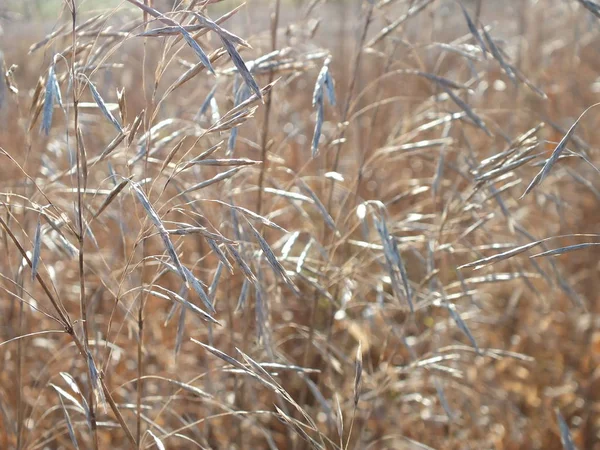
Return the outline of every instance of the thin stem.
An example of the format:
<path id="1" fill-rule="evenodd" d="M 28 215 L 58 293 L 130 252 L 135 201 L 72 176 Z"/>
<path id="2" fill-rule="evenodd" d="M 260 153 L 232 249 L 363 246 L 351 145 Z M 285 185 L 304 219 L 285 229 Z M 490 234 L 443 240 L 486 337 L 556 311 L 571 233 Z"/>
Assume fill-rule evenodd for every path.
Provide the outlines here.
<path id="1" fill-rule="evenodd" d="M 258 214 L 262 214 L 263 191 L 264 187 L 264 180 L 268 165 L 267 150 L 268 145 L 269 125 L 270 113 L 273 93 L 271 91 L 267 98 L 266 102 L 264 118 L 261 139 L 262 150 L 261 155 L 262 166 L 260 172 L 258 184 L 259 188 L 258 192 L 257 209 Z M 275 51 L 277 48 L 277 32 L 279 20 L 280 4 L 280 0 L 275 0 L 275 9 L 271 17 L 271 51 Z M 268 85 L 272 83 L 274 79 L 274 71 L 270 69 L 268 81 Z"/>
<path id="2" fill-rule="evenodd" d="M 144 377 L 143 354 L 144 332 L 144 309 L 146 297 L 140 292 L 140 301 L 137 318 L 138 328 L 137 353 L 137 379 L 136 422 L 136 436 L 137 448 L 141 450 L 142 440 L 142 398 L 144 394 Z M 151 127 L 152 115 L 149 107 L 152 100 L 148 101 L 147 90 L 147 56 L 148 52 L 147 45 L 147 38 L 144 38 L 143 45 L 142 78 L 142 88 L 146 105 L 145 109 L 148 113 L 145 117 L 145 125 L 146 131 Z M 141 279 L 144 279 L 147 246 L 144 239 L 141 244 L 142 248 L 142 254 Z M 144 32 L 148 27 L 148 21 L 149 17 L 148 12 L 144 9 L 143 16 Z M 144 173 L 148 174 L 148 163 L 149 151 L 145 153 L 144 168 Z M 152 7 L 151 0 L 144 0 L 145 7 Z M 150 137 L 149 132 L 145 148 L 149 149 Z"/>
<path id="3" fill-rule="evenodd" d="M 374 5 L 374 3 L 369 2 L 364 24 L 362 30 L 357 46 L 352 65 L 352 73 L 348 90 L 346 101 L 342 112 L 341 123 L 343 123 L 347 120 L 356 84 L 358 79 L 358 75 L 361 61 L 363 46 L 365 42 L 369 26 L 372 20 Z M 334 162 L 332 168 L 333 171 L 337 171 L 340 156 L 344 140 L 345 132 L 345 128 L 343 128 L 335 152 Z M 334 182 L 332 185 L 332 189 L 330 196 L 332 195 Z"/>
<path id="4" fill-rule="evenodd" d="M 22 434 L 23 412 L 23 404 L 22 400 L 23 394 L 22 376 L 23 370 L 23 356 L 22 341 L 20 338 L 17 343 L 17 383 L 18 387 L 17 398 L 17 450 L 22 449 Z M 22 335 L 23 329 L 23 302 L 19 302 L 18 336 Z"/>
<path id="5" fill-rule="evenodd" d="M 77 198 L 78 244 L 79 248 L 78 257 L 79 282 L 80 286 L 80 313 L 83 331 L 83 351 L 88 365 L 89 383 L 88 402 L 89 406 L 93 448 L 98 450 L 98 440 L 96 418 L 96 409 L 93 379 L 92 375 L 94 371 L 89 353 L 89 335 L 84 266 L 84 244 L 85 236 L 83 214 L 83 197 L 82 176 L 83 178 L 80 146 L 83 145 L 80 141 L 78 105 L 78 80 L 75 70 L 77 36 L 76 35 L 77 9 L 76 0 L 72 0 L 71 4 L 72 22 L 72 37 L 73 53 L 71 61 L 71 74 L 73 85 L 72 89 L 74 118 L 74 127 L 77 173 Z"/>

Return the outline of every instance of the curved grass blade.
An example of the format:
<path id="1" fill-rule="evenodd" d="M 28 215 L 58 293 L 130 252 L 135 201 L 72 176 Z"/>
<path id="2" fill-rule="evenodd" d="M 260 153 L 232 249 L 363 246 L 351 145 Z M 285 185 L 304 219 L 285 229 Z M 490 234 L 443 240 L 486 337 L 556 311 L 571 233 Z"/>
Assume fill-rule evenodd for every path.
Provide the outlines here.
<path id="1" fill-rule="evenodd" d="M 164 288 L 161 289 L 166 293 L 159 292 L 155 290 L 144 289 L 144 291 L 156 297 L 164 299 L 173 301 L 182 305 L 184 310 L 189 309 L 199 315 L 205 321 L 213 323 L 217 325 L 221 325 L 218 321 L 194 304 L 190 302 L 180 295 L 174 292 Z"/>
<path id="2" fill-rule="evenodd" d="M 292 281 L 284 267 L 280 264 L 272 250 L 266 241 L 247 218 L 245 218 L 253 234 L 257 240 L 269 264 L 273 270 L 295 294 L 300 297 L 301 293 Z"/>
<path id="3" fill-rule="evenodd" d="M 196 54 L 207 69 L 213 74 L 215 74 L 215 72 L 208 57 L 201 47 L 184 27 L 180 24 L 164 15 L 157 10 L 146 5 L 136 0 L 126 0 L 130 3 L 136 6 L 159 20 L 169 26 L 174 26 L 183 37 L 186 42 Z"/>
<path id="4" fill-rule="evenodd" d="M 166 450 L 166 448 L 162 441 L 150 430 L 148 430 L 148 434 L 152 437 L 155 443 L 158 450 Z"/>
<path id="5" fill-rule="evenodd" d="M 64 413 L 67 425 L 69 436 L 73 445 L 76 450 L 79 450 L 79 447 L 78 442 L 76 438 L 71 419 L 67 409 L 66 408 L 63 401 L 62 396 L 59 395 L 59 399 Z"/>
<path id="6" fill-rule="evenodd" d="M 585 243 L 572 245 L 546 251 L 530 256 L 530 258 L 535 258 L 547 256 L 555 256 L 574 251 L 600 245 L 600 242 L 593 243 Z"/>
<path id="7" fill-rule="evenodd" d="M 32 262 L 31 273 L 32 281 L 34 280 L 37 274 L 40 260 L 41 248 L 41 237 L 42 233 L 41 226 L 41 212 L 38 217 L 34 238 L 34 244 L 32 258 Z"/>
<path id="8" fill-rule="evenodd" d="M 600 105 L 600 103 L 596 103 L 585 110 L 578 118 L 570 128 L 558 144 L 542 168 L 530 183 L 521 197 L 521 199 L 529 193 L 547 177 L 556 162 L 564 151 L 569 140 L 572 136 L 577 126 L 583 117 L 588 111 L 597 106 Z"/>

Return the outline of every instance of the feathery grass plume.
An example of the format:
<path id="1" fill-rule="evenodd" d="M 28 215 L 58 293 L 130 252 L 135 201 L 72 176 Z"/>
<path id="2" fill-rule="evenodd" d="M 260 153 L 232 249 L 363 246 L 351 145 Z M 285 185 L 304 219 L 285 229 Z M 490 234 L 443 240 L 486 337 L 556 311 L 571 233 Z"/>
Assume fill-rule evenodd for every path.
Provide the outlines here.
<path id="1" fill-rule="evenodd" d="M 406 275 L 406 271 L 402 269 L 404 265 L 401 259 L 394 237 L 389 233 L 384 216 L 379 217 L 373 213 L 373 220 L 377 231 L 382 241 L 383 247 L 383 251 L 387 269 L 394 290 L 399 297 L 402 291 L 400 287 L 400 282 L 402 282 L 404 289 L 404 294 L 411 312 L 414 313 L 414 305 L 412 301 L 412 296 Z M 397 273 L 400 272 L 400 280 Z"/>
<path id="2" fill-rule="evenodd" d="M 55 70 L 55 65 L 54 63 L 50 65 L 46 81 L 45 94 L 43 105 L 43 113 L 41 129 L 47 137 L 48 134 L 52 125 L 53 110 L 56 92 L 56 83 L 57 85 Z"/>
<path id="3" fill-rule="evenodd" d="M 278 275 L 297 297 L 302 294 L 301 293 L 292 280 L 285 269 L 277 259 L 271 248 L 264 238 L 245 216 L 246 221 L 249 226 L 252 233 L 258 242 L 261 249 L 268 263 L 271 267 L 276 275 Z"/>
<path id="4" fill-rule="evenodd" d="M 409 283 L 408 276 L 405 265 L 403 259 L 399 250 L 397 240 L 393 236 L 389 235 L 391 240 L 392 247 L 392 251 L 395 261 L 397 267 L 398 267 L 403 285 L 407 300 L 413 311 L 413 294 Z"/>
<path id="5" fill-rule="evenodd" d="M 312 156 L 314 159 L 318 153 L 318 146 L 322 131 L 322 127 L 324 119 L 324 107 L 323 100 L 322 97 L 316 105 L 317 111 L 316 119 L 311 148 Z"/>
<path id="6" fill-rule="evenodd" d="M 211 314 L 216 314 L 216 311 L 208 295 L 200 282 L 187 267 L 183 266 L 182 267 L 184 271 L 186 282 L 191 285 L 192 288 L 198 295 Z"/>
<path id="7" fill-rule="evenodd" d="M 214 69 L 208 57 L 204 51 L 187 30 L 174 20 L 170 19 L 155 9 L 136 0 L 126 0 L 130 3 L 136 6 L 159 20 L 167 25 L 175 27 L 206 68 L 214 75 L 215 73 Z"/>
<path id="8" fill-rule="evenodd" d="M 124 130 L 119 122 L 109 110 L 94 84 L 84 75 L 80 74 L 83 78 L 84 77 L 90 89 L 90 91 L 96 103 L 104 115 L 113 125 L 120 133 L 124 133 Z"/>
<path id="9" fill-rule="evenodd" d="M 117 98 L 119 109 L 119 113 L 121 118 L 121 122 L 125 124 L 127 121 L 127 105 L 126 98 L 125 87 L 120 88 L 122 89 L 117 89 Z"/>
<path id="10" fill-rule="evenodd" d="M 96 219 L 113 201 L 123 189 L 124 189 L 131 179 L 129 178 L 124 179 L 117 185 L 112 189 L 103 202 L 93 215 L 93 219 Z"/>
<path id="11" fill-rule="evenodd" d="M 41 250 L 42 231 L 41 220 L 41 211 L 38 217 L 34 236 L 33 247 L 32 261 L 31 272 L 31 276 L 32 282 L 36 277 L 40 260 Z"/>
<path id="12" fill-rule="evenodd" d="M 133 180 L 129 180 L 128 182 L 133 190 L 139 201 L 142 206 L 150 219 L 159 232 L 162 230 L 166 230 L 160 218 L 150 203 L 146 195 L 139 184 Z"/>
<path id="13" fill-rule="evenodd" d="M 169 235 L 160 218 L 150 203 L 148 199 L 138 183 L 132 180 L 129 180 L 129 184 L 134 191 L 137 198 L 156 228 L 175 267 L 177 272 L 186 284 L 195 282 L 198 283 L 194 277 L 189 278 L 189 270 L 183 266 L 175 249 L 170 239 Z M 201 286 L 199 291 L 202 291 Z"/>
<path id="14" fill-rule="evenodd" d="M 326 225 L 335 232 L 339 235 L 335 222 L 327 210 L 324 204 L 323 204 L 315 193 L 302 178 L 298 177 L 296 181 L 297 186 L 308 196 L 312 199 L 314 205 L 316 206 L 324 220 Z"/>
<path id="15" fill-rule="evenodd" d="M 65 106 L 63 102 L 60 86 L 56 74 L 54 74 L 53 81 L 53 87 L 54 97 L 56 100 L 56 102 L 63 111 L 66 117 L 67 112 Z"/>
<path id="16" fill-rule="evenodd" d="M 449 89 L 444 86 L 442 87 L 452 100 L 455 103 L 459 106 L 474 123 L 478 127 L 486 133 L 489 137 L 493 136 L 491 132 L 487 127 L 482 119 L 475 113 L 471 107 L 453 92 Z"/>
<path id="17" fill-rule="evenodd" d="M 321 135 L 321 131 L 324 119 L 324 91 L 326 91 L 330 103 L 333 107 L 336 102 L 334 84 L 329 69 L 329 65 L 331 62 L 331 56 L 327 56 L 324 61 L 316 82 L 313 94 L 312 102 L 312 106 L 317 109 L 317 114 L 311 149 L 313 158 L 317 155 L 319 142 Z"/>
<path id="18" fill-rule="evenodd" d="M 239 77 L 237 74 L 234 79 L 233 87 L 234 103 L 234 109 L 248 99 L 250 94 L 249 86 L 246 84 L 240 86 Z M 238 131 L 238 127 L 231 127 L 231 130 L 227 145 L 227 149 L 226 156 L 231 157 L 233 153 L 237 139 Z M 229 117 L 224 121 L 225 117 L 222 117 L 220 123 L 212 125 L 217 125 L 222 128 L 226 123 L 231 122 L 231 117 Z M 234 113 L 232 114 L 231 110 L 225 115 L 232 115 L 235 117 Z"/>
<path id="19" fill-rule="evenodd" d="M 577 126 L 583 117 L 588 111 L 597 106 L 600 105 L 600 103 L 592 105 L 583 111 L 576 121 L 572 125 L 553 151 L 551 155 L 546 161 L 542 168 L 527 187 L 521 198 L 525 197 L 529 193 L 537 186 L 543 182 L 543 181 L 548 175 L 556 162 L 564 151 L 569 140 L 572 136 Z"/>
<path id="20" fill-rule="evenodd" d="M 250 44 L 243 39 L 227 30 L 223 28 L 217 23 L 211 20 L 207 17 L 199 13 L 193 12 L 194 18 L 203 26 L 215 32 L 222 38 L 228 39 L 231 43 L 235 44 L 240 45 L 247 48 L 251 48 Z"/>
<path id="21" fill-rule="evenodd" d="M 139 129 L 142 124 L 145 117 L 145 110 L 142 110 L 136 117 L 127 136 L 127 146 L 129 147 L 132 143 Z"/>
<path id="22" fill-rule="evenodd" d="M 177 195 L 181 195 L 196 191 L 207 187 L 211 185 L 227 179 L 232 177 L 245 166 L 238 166 L 221 173 L 207 180 L 203 181 L 191 186 L 183 191 Z"/>
<path id="23" fill-rule="evenodd" d="M 225 266 L 232 275 L 234 271 L 232 264 L 229 261 L 226 255 L 222 249 L 219 246 L 215 240 L 210 238 L 205 239 L 209 245 L 211 249 L 217 256 L 219 258 L 219 262 Z M 226 244 L 234 244 L 228 240 L 227 240 L 221 241 Z"/>
<path id="24" fill-rule="evenodd" d="M 222 122 L 225 123 L 225 119 L 230 119 L 235 116 L 239 116 L 243 110 L 249 111 L 253 111 L 257 108 L 247 108 L 260 99 L 255 94 L 251 94 L 246 84 L 241 87 L 238 87 L 238 76 L 235 80 L 233 92 L 237 99 L 235 102 L 235 106 L 223 115 Z M 262 88 L 261 90 L 263 97 L 272 90 L 275 85 L 282 79 L 278 78 L 273 81 Z M 210 130 L 215 130 L 220 128 L 216 128 L 213 126 Z M 243 93 L 243 96 L 237 97 L 237 96 Z"/>
<path id="25" fill-rule="evenodd" d="M 218 262 L 217 268 L 213 277 L 213 280 L 209 286 L 208 295 L 211 300 L 211 301 L 214 305 L 216 295 L 216 291 L 217 291 L 223 267 L 225 266 L 222 262 Z"/>
<path id="26" fill-rule="evenodd" d="M 162 102 L 174 91 L 198 75 L 206 68 L 205 64 L 201 61 L 190 68 L 185 72 L 176 80 L 173 83 L 166 91 L 162 97 L 161 102 Z M 207 57 L 210 62 L 214 62 L 218 60 L 218 59 L 226 53 L 220 49 L 212 53 Z"/>
<path id="27" fill-rule="evenodd" d="M 482 29 L 484 36 L 489 48 L 492 55 L 497 61 L 506 74 L 516 86 L 517 80 L 513 67 L 506 62 L 500 50 L 496 45 L 493 39 L 485 28 Z"/>
<path id="28" fill-rule="evenodd" d="M 263 98 L 261 90 L 254 78 L 248 69 L 245 63 L 237 51 L 234 44 L 230 40 L 230 38 L 220 34 L 221 41 L 225 47 L 232 61 L 238 70 L 238 72 L 250 90 L 262 101 Z"/>
<path id="29" fill-rule="evenodd" d="M 238 265 L 241 269 L 247 279 L 253 283 L 257 283 L 257 279 L 250 268 L 248 264 L 240 254 L 233 244 L 226 244 L 227 248 L 229 252 L 233 257 Z"/>
<path id="30" fill-rule="evenodd" d="M 58 27 L 44 38 L 40 41 L 30 46 L 28 52 L 30 54 L 34 53 L 37 50 L 45 45 L 49 42 L 54 38 L 64 32 L 68 25 L 65 23 Z"/>
<path id="31" fill-rule="evenodd" d="M 399 73 L 414 74 L 436 83 L 444 87 L 451 89 L 463 90 L 472 91 L 467 85 L 459 83 L 455 81 L 431 73 L 414 70 L 404 70 L 402 69 L 394 72 Z"/>
<path id="32" fill-rule="evenodd" d="M 112 154 L 112 153 L 123 141 L 129 134 L 123 132 L 118 134 L 107 146 L 99 156 L 92 161 L 91 167 L 93 167 L 96 163 L 101 161 L 105 159 Z"/>
<path id="33" fill-rule="evenodd" d="M 536 154 L 523 157 L 512 161 L 507 164 L 492 169 L 485 173 L 479 174 L 475 177 L 475 181 L 480 182 L 485 182 L 493 179 L 512 171 L 517 168 L 537 158 L 540 155 Z M 532 146 L 532 149 L 536 147 L 538 146 Z"/>
<path id="34" fill-rule="evenodd" d="M 464 17 L 466 21 L 470 32 L 479 46 L 481 50 L 484 57 L 487 57 L 487 48 L 484 42 L 482 37 L 477 28 L 477 27 L 471 18 L 463 4 L 460 0 L 457 3 L 461 9 Z"/>
<path id="35" fill-rule="evenodd" d="M 543 90 L 535 85 L 532 81 L 528 79 L 518 67 L 508 64 L 508 65 L 518 80 L 525 84 L 528 88 L 542 99 L 547 100 L 548 96 Z"/>

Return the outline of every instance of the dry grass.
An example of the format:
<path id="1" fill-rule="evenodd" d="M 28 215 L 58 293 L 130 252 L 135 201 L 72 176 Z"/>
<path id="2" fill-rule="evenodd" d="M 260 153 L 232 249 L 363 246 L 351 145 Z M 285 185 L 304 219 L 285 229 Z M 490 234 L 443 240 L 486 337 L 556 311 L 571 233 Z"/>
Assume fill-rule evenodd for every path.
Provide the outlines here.
<path id="1" fill-rule="evenodd" d="M 600 348 L 598 234 L 600 195 L 597 108 L 581 113 L 599 100 L 598 25 L 594 1 L 567 0 L 499 2 L 428 0 L 292 5 L 280 1 L 231 9 L 192 0 L 170 12 L 162 2 L 128 0 L 119 10 L 78 12 L 79 2 L 68 0 L 56 20 L 25 29 L 25 17 L 2 12 L 5 76 L 0 81 L 1 225 L 0 300 L 0 448 L 170 448 L 517 449 L 600 448 L 599 375 Z"/>

